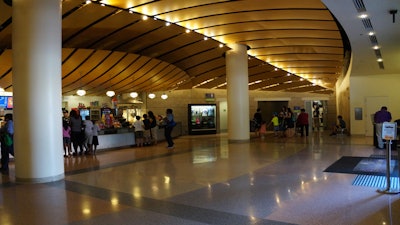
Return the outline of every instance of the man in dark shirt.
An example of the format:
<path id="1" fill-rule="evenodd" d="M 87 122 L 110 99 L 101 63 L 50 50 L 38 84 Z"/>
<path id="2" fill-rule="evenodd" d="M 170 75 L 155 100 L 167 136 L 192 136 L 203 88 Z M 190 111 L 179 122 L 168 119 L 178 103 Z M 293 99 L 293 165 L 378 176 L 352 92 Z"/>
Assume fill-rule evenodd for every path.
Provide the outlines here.
<path id="1" fill-rule="evenodd" d="M 386 106 L 382 106 L 380 111 L 377 111 L 374 116 L 374 120 L 376 131 L 377 140 L 378 144 L 378 148 L 382 149 L 384 148 L 384 144 L 382 138 L 382 126 L 384 122 L 390 122 L 392 119 L 391 113 L 388 111 Z"/>

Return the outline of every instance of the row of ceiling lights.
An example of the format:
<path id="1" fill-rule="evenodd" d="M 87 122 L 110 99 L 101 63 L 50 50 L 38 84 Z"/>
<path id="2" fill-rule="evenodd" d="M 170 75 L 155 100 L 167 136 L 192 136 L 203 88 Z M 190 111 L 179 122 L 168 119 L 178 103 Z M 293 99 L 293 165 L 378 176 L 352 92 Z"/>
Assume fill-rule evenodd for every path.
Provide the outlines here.
<path id="1" fill-rule="evenodd" d="M 102 6 L 106 6 L 106 5 L 103 1 L 99 0 L 86 0 L 86 4 L 95 3 L 97 3 L 101 5 Z M 313 80 L 309 80 L 312 84 L 310 85 L 314 86 L 318 84 L 316 83 L 321 83 L 321 81 L 313 79 L 315 80 L 311 81 Z M 142 15 L 142 19 L 145 20 L 146 20 L 150 17 L 146 15 Z M 168 21 L 165 21 L 165 25 L 169 27 L 172 23 Z M 130 13 L 135 13 L 135 12 L 132 7 L 127 11 Z M 222 43 L 220 41 L 216 40 L 217 41 L 221 43 L 219 45 L 220 49 L 226 45 Z M 251 53 L 249 53 L 249 59 L 253 58 L 251 57 L 258 58 L 254 55 L 251 55 Z M 185 32 L 188 33 L 189 33 L 193 30 L 186 28 Z M 203 34 L 202 35 L 204 36 L 204 40 L 208 40 L 210 38 Z M 199 86 L 204 85 L 202 84 L 207 83 L 211 81 L 209 80 L 210 81 L 206 81 L 201 84 L 197 85 Z M 155 16 L 151 17 L 155 20 L 157 20 L 159 19 Z M 300 81 L 302 81 L 306 78 L 300 77 Z M 279 68 L 275 66 L 275 71 L 279 70 Z M 153 99 L 152 98 L 153 94 L 152 96 L 150 93 L 149 98 Z M 288 72 L 288 76 L 292 75 L 290 74 L 292 73 Z M 217 87 L 223 86 L 225 85 L 220 85 Z M 181 25 L 175 24 L 176 25 L 180 26 Z M 268 63 L 267 59 L 266 62 Z M 196 87 L 195 85 L 194 88 Z"/>
<path id="2" fill-rule="evenodd" d="M 86 91 L 82 89 L 79 89 L 76 93 L 78 94 L 76 95 L 82 96 L 86 95 Z M 115 92 L 113 91 L 107 91 L 106 94 L 108 97 L 112 97 L 115 96 Z M 138 97 L 138 93 L 136 92 L 131 92 L 130 95 L 130 97 L 134 98 Z M 153 93 L 149 93 L 148 96 L 151 99 L 153 99 L 157 96 Z M 161 96 L 161 98 L 165 100 L 166 99 L 168 98 L 168 95 L 164 93 Z"/>

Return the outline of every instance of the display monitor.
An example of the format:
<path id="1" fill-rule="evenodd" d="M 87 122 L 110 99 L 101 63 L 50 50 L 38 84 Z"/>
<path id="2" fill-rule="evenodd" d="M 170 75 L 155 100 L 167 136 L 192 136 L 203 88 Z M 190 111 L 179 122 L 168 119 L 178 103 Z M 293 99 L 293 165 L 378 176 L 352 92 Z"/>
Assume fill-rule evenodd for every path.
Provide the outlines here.
<path id="1" fill-rule="evenodd" d="M 11 96 L 0 96 L 0 108 L 5 109 L 13 109 L 13 97 Z"/>

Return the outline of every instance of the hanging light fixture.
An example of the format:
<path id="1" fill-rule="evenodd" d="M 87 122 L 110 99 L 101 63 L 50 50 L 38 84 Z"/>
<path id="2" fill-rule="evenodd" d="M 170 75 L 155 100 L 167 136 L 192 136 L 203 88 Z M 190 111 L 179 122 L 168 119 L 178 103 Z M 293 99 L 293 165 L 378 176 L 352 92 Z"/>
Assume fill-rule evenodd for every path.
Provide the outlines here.
<path id="1" fill-rule="evenodd" d="M 138 93 L 136 92 L 131 92 L 130 95 L 133 99 L 134 98 L 138 97 Z"/>
<path id="2" fill-rule="evenodd" d="M 164 93 L 164 94 L 161 95 L 161 98 L 164 99 L 164 100 L 168 98 L 168 95 Z"/>
<path id="3" fill-rule="evenodd" d="M 82 89 L 77 90 L 76 94 L 77 92 L 77 95 L 82 96 L 86 95 L 86 91 L 81 88 Z"/>
<path id="4" fill-rule="evenodd" d="M 107 91 L 106 94 L 108 97 L 113 97 L 115 94 L 115 92 L 113 91 Z"/>
<path id="5" fill-rule="evenodd" d="M 86 95 L 86 91 L 82 88 L 82 72 L 79 72 L 80 76 L 79 79 L 79 83 L 80 87 L 77 91 L 76 93 L 78 96 L 82 96 Z"/>
<path id="6" fill-rule="evenodd" d="M 153 99 L 157 96 L 153 93 L 151 93 L 147 96 L 151 99 Z"/>

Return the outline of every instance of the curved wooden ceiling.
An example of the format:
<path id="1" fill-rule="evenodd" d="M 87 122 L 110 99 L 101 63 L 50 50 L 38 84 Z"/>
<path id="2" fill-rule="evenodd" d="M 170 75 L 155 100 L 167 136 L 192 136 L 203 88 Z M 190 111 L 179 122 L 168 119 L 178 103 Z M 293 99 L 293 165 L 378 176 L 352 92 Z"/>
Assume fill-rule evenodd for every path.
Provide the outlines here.
<path id="1" fill-rule="evenodd" d="M 203 88 L 226 88 L 225 65 L 224 53 L 232 42 L 249 46 L 249 90 L 331 93 L 338 78 L 343 71 L 344 48 L 341 33 L 332 15 L 319 0 L 303 0 L 264 1 L 254 0 L 239 1 L 183 0 L 107 0 L 99 1 L 63 0 L 62 5 L 62 41 L 63 45 L 62 58 L 62 90 L 64 95 L 73 95 L 80 86 L 90 95 L 104 94 L 106 90 L 113 90 L 120 94 L 135 91 L 166 91 L 178 89 Z M 0 50 L 0 86 L 12 92 L 11 7 L 0 1 Z M 149 16 L 144 20 L 143 15 Z M 168 27 L 165 22 L 171 23 Z"/>

